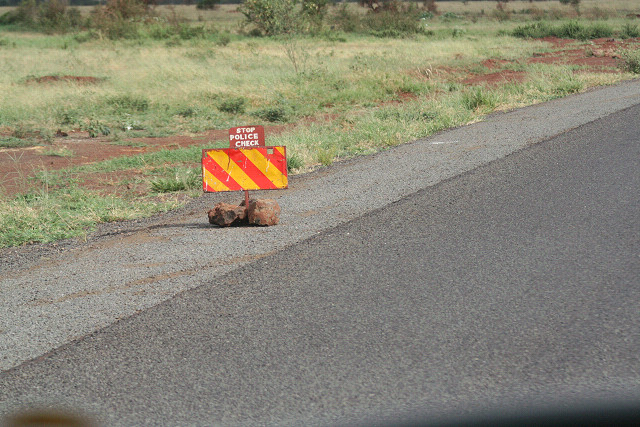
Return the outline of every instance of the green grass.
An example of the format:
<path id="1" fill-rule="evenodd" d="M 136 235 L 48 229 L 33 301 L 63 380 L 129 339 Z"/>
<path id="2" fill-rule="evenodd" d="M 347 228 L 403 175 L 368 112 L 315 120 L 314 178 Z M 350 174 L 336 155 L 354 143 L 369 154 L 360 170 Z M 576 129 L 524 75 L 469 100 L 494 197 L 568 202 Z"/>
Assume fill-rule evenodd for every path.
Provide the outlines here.
<path id="1" fill-rule="evenodd" d="M 202 188 L 202 183 L 201 170 L 198 168 L 186 168 L 172 168 L 165 173 L 166 176 L 158 177 L 150 181 L 152 191 L 158 193 L 166 193 L 193 190 Z"/>
<path id="2" fill-rule="evenodd" d="M 640 74 L 640 49 L 636 48 L 637 49 L 629 49 L 622 52 L 621 54 L 623 62 L 623 68 L 627 71 L 636 74 Z"/>
<path id="3" fill-rule="evenodd" d="M 64 157 L 73 157 L 75 153 L 70 148 L 66 147 L 53 147 L 42 151 L 41 154 L 45 156 Z"/>
<path id="4" fill-rule="evenodd" d="M 112 145 L 118 146 L 137 147 L 145 147 L 149 145 L 147 144 L 142 142 L 127 140 L 122 140 L 119 135 L 116 135 L 112 141 L 109 143 Z"/>
<path id="5" fill-rule="evenodd" d="M 138 200 L 134 203 L 119 197 L 102 195 L 83 190 L 76 186 L 63 189 L 24 194 L 12 199 L 0 198 L 0 248 L 36 242 L 49 242 L 61 239 L 86 235 L 98 223 L 137 218 L 170 209 L 179 204 L 174 200 Z"/>
<path id="6" fill-rule="evenodd" d="M 38 145 L 38 141 L 34 139 L 27 139 L 19 138 L 11 136 L 5 137 L 0 137 L 0 148 L 10 148 L 27 147 L 31 146 Z"/>
<path id="7" fill-rule="evenodd" d="M 627 35 L 632 29 L 627 25 L 618 30 L 614 30 L 613 26 L 606 22 L 598 22 L 586 24 L 578 21 L 571 21 L 558 25 L 552 25 L 545 21 L 540 21 L 534 23 L 516 27 L 511 33 L 514 37 L 531 38 L 555 37 L 582 40 L 610 37 L 616 34 L 623 36 Z"/>

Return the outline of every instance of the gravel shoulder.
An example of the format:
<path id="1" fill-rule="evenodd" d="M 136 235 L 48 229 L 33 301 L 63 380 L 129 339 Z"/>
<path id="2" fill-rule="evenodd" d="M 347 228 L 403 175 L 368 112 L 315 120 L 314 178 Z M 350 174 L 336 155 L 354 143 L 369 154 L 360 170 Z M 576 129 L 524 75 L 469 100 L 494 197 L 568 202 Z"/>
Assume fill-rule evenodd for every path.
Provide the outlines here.
<path id="1" fill-rule="evenodd" d="M 7 370 L 140 311 L 153 306 L 248 263 L 257 262 L 273 253 L 347 221 L 360 217 L 421 190 L 564 132 L 640 103 L 640 79 L 509 112 L 495 114 L 481 122 L 451 130 L 370 156 L 350 160 L 300 176 L 292 177 L 289 189 L 271 192 L 252 192 L 252 196 L 275 198 L 283 209 L 279 226 L 264 228 L 219 228 L 208 225 L 206 211 L 219 201 L 241 202 L 241 193 L 206 194 L 181 209 L 148 219 L 103 225 L 85 241 L 72 240 L 46 245 L 37 245 L 0 251 L 0 313 L 0 370 Z"/>

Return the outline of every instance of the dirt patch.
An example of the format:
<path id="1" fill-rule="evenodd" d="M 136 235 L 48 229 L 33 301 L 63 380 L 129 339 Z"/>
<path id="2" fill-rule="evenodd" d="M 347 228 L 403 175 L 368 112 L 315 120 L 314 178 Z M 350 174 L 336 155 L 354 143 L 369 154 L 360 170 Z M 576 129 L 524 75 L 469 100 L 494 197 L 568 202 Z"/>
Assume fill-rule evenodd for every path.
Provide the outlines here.
<path id="1" fill-rule="evenodd" d="M 556 64 L 577 65 L 585 68 L 590 71 L 612 73 L 620 72 L 620 52 L 640 44 L 640 39 L 615 40 L 610 38 L 595 39 L 588 42 L 582 42 L 570 39 L 560 39 L 556 37 L 547 37 L 539 40 L 549 43 L 553 51 L 536 53 L 530 58 L 526 59 L 526 63 Z M 513 65 L 514 61 L 498 59 L 487 59 L 480 64 L 491 71 L 486 73 L 470 73 L 459 81 L 465 85 L 481 85 L 493 87 L 508 83 L 524 81 L 527 77 L 525 72 L 511 70 L 507 68 Z"/>
<path id="2" fill-rule="evenodd" d="M 502 68 L 508 65 L 513 63 L 513 61 L 498 59 L 486 59 L 488 60 L 484 60 L 481 64 L 485 67 L 491 70 Z"/>
<path id="3" fill-rule="evenodd" d="M 620 52 L 624 50 L 640 44 L 640 38 L 621 40 L 617 40 L 609 38 L 604 38 L 592 40 L 581 44 L 579 47 L 575 45 L 581 42 L 574 40 L 566 40 L 562 43 L 556 38 L 542 39 L 550 42 L 556 50 L 552 52 L 540 53 L 528 59 L 527 63 L 559 64 L 577 65 L 589 68 L 590 70 L 602 72 L 619 72 L 618 67 L 620 63 Z"/>
<path id="4" fill-rule="evenodd" d="M 34 77 L 27 80 L 26 83 L 44 83 L 67 82 L 71 82 L 79 84 L 96 84 L 102 81 L 103 79 L 95 77 L 87 76 L 73 76 L 69 75 L 61 76 L 50 75 L 48 76 Z"/>
<path id="5" fill-rule="evenodd" d="M 192 136 L 176 136 L 157 138 L 127 138 L 122 141 L 114 141 L 106 137 L 90 138 L 88 132 L 75 131 L 66 134 L 58 133 L 51 143 L 29 147 L 11 148 L 0 148 L 0 188 L 7 196 L 28 191 L 31 188 L 37 188 L 43 184 L 31 179 L 39 173 L 58 170 L 80 165 L 94 163 L 118 157 L 137 155 L 167 149 L 174 149 L 228 140 L 228 130 L 212 130 Z M 132 184 L 136 177 L 140 177 L 144 171 L 119 171 L 107 173 L 86 173 L 77 175 L 80 186 L 108 193 L 118 193 L 127 190 L 143 193 L 149 190 L 144 185 Z M 268 135 L 277 135 L 289 126 L 278 125 L 265 128 Z M 54 153 L 66 153 L 66 155 L 58 155 Z"/>
<path id="6" fill-rule="evenodd" d="M 466 85 L 483 85 L 491 87 L 496 87 L 507 83 L 522 82 L 527 77 L 525 72 L 509 70 L 504 70 L 502 71 L 479 75 L 474 75 L 464 79 L 462 83 Z"/>
<path id="7" fill-rule="evenodd" d="M 556 37 L 550 36 L 539 39 L 540 41 L 545 42 L 551 44 L 553 49 L 563 48 L 576 42 L 575 40 L 571 39 L 564 39 Z"/>

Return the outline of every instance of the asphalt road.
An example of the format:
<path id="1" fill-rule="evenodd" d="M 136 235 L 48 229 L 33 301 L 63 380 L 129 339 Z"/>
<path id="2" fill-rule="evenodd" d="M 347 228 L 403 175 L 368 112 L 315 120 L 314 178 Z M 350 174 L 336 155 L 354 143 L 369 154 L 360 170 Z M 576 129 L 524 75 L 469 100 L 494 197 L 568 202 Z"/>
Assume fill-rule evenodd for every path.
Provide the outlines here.
<path id="1" fill-rule="evenodd" d="M 206 212 L 219 201 L 238 202 L 245 198 L 237 193 L 208 193 L 177 210 L 148 219 L 104 224 L 86 238 L 0 250 L 0 372 L 12 368 L 127 317 L 172 298 L 179 293 L 218 279 L 232 271 L 323 232 L 401 200 L 419 191 L 567 131 L 606 117 L 640 103 L 640 80 L 635 80 L 512 111 L 493 114 L 482 121 L 450 130 L 371 155 L 338 162 L 329 167 L 291 177 L 288 190 L 251 193 L 252 197 L 276 198 L 282 209 L 281 220 L 277 227 L 257 228 L 216 228 L 208 224 Z"/>
<path id="2" fill-rule="evenodd" d="M 201 279 L 196 287 L 158 305 L 0 374 L 0 414 L 40 405 L 79 410 L 105 425 L 185 425 L 342 424 L 466 414 L 482 414 L 521 407 L 569 406 L 597 402 L 639 401 L 640 385 L 640 105 L 636 105 L 421 190 L 388 205 L 211 280 Z"/>

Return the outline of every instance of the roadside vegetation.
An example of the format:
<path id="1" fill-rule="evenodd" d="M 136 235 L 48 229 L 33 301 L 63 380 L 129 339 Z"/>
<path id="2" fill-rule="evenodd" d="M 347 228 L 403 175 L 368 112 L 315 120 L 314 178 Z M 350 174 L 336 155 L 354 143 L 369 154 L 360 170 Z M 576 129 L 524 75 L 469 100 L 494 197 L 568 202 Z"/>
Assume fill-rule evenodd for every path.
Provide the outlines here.
<path id="1" fill-rule="evenodd" d="M 0 8 L 0 156 L 9 156 L 18 166 L 20 149 L 37 149 L 43 158 L 75 159 L 78 150 L 61 135 L 79 134 L 117 146 L 146 147 L 142 139 L 183 135 L 196 138 L 204 132 L 245 124 L 262 124 L 278 130 L 266 135 L 269 145 L 286 145 L 291 174 L 357 155 L 371 153 L 459 125 L 481 120 L 487 113 L 524 106 L 640 75 L 638 8 L 633 0 L 563 2 L 427 1 L 416 3 L 389 1 L 332 4 L 325 0 L 248 0 L 238 7 L 205 0 L 191 6 L 150 6 L 136 0 L 109 0 L 97 7 L 71 7 L 63 0 L 25 0 L 18 7 Z M 203 141 L 188 147 L 180 147 L 50 170 L 44 161 L 31 174 L 6 173 L 0 182 L 0 248 L 82 235 L 97 223 L 139 217 L 170 209 L 201 193 L 199 165 L 201 149 L 227 145 L 226 141 Z M 618 61 L 614 67 L 590 69 L 577 63 L 529 61 L 552 53 L 555 46 L 540 39 L 550 37 L 570 39 L 571 47 L 599 55 L 590 40 L 604 38 L 633 41 L 614 54 Z M 83 185 L 88 176 L 106 176 L 112 185 L 92 190 Z M 503 75 L 499 84 L 470 76 Z M 9 180 L 22 182 L 20 192 L 7 192 Z"/>

